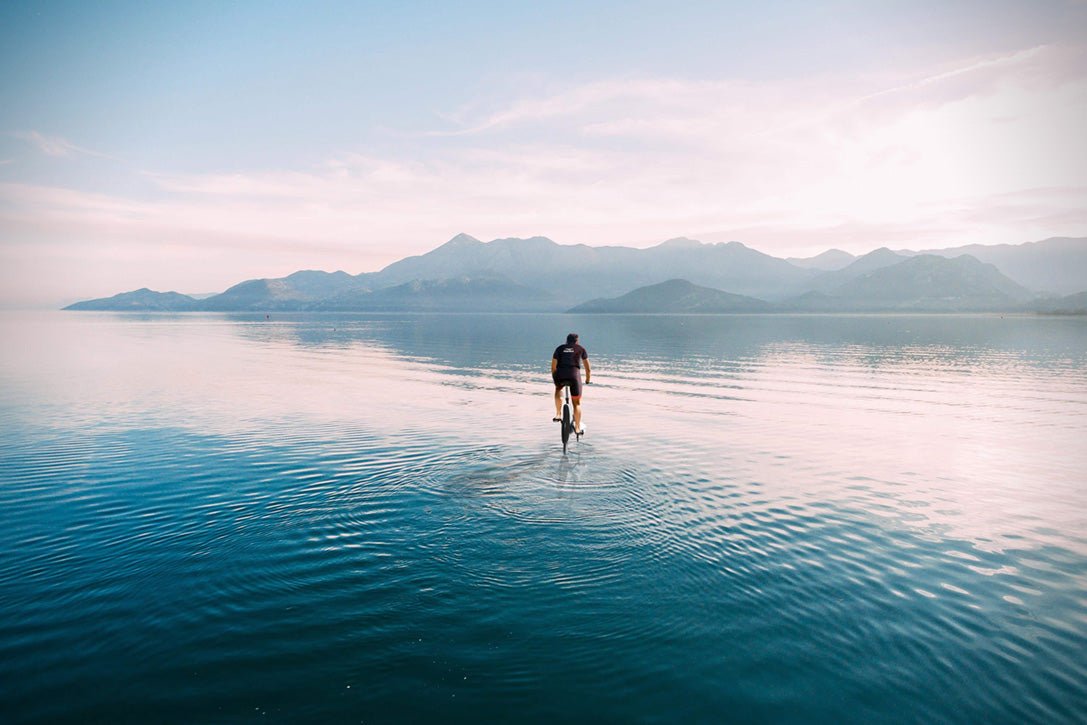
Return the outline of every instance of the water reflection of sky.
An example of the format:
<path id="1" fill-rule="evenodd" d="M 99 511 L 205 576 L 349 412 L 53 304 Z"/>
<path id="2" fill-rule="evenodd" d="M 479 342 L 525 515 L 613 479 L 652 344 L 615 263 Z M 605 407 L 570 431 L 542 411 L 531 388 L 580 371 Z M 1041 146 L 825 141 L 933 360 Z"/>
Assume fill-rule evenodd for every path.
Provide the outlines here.
<path id="1" fill-rule="evenodd" d="M 999 547 L 1020 536 L 1037 546 L 1046 541 L 1086 551 L 1087 497 L 1082 483 L 1087 462 L 1087 322 L 1082 319 L 984 316 L 772 316 L 684 317 L 517 315 L 242 316 L 63 314 L 3 317 L 5 417 L 15 424 L 53 431 L 181 426 L 219 435 L 335 437 L 360 431 L 413 444 L 426 438 L 466 446 L 496 446 L 513 458 L 553 449 L 548 365 L 551 350 L 571 328 L 580 332 L 594 363 L 594 382 L 586 391 L 584 456 L 630 458 L 680 473 L 758 485 L 775 496 L 855 500 L 873 514 L 918 527 L 947 527 L 982 546 Z"/>

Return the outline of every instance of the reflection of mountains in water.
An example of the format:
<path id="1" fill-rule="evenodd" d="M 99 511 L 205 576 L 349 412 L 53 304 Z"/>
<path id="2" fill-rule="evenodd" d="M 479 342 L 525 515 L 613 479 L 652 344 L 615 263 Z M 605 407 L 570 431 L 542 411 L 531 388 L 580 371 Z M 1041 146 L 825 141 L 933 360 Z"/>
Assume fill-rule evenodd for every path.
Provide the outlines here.
<path id="1" fill-rule="evenodd" d="M 708 244 L 686 239 L 672 240 L 647 249 L 557 244 L 545 238 L 495 240 L 487 244 L 462 234 L 431 252 L 399 261 L 378 272 L 350 275 L 344 272 L 301 271 L 280 279 L 248 280 L 206 299 L 144 289 L 71 305 L 74 310 L 259 311 L 560 311 L 594 300 L 591 309 L 598 312 L 724 312 L 769 309 L 829 311 L 923 310 L 927 311 L 1018 310 L 1036 293 L 1076 294 L 1087 275 L 1087 239 L 1057 239 L 1009 248 L 970 247 L 975 256 L 956 255 L 953 249 L 923 255 L 880 249 L 855 259 L 841 254 L 789 262 L 736 243 Z M 1000 269 L 985 261 L 990 258 L 1004 264 Z"/>
<path id="2" fill-rule="evenodd" d="M 1077 350 L 1068 350 L 1068 337 L 1057 334 L 1061 320 L 1045 321 L 1030 317 L 987 315 L 741 315 L 715 316 L 519 314 L 292 314 L 266 321 L 260 316 L 232 316 L 234 333 L 253 341 L 316 348 L 378 347 L 397 357 L 447 366 L 467 374 L 487 372 L 511 373 L 547 379 L 551 353 L 569 331 L 578 332 L 592 359 L 597 382 L 604 381 L 610 368 L 649 366 L 665 371 L 679 359 L 690 374 L 697 374 L 698 367 L 719 371 L 722 367 L 750 365 L 774 356 L 788 355 L 855 354 L 857 360 L 869 365 L 898 364 L 913 358 L 930 362 L 947 350 L 955 349 L 954 364 L 966 366 L 995 352 L 1006 352 L 1041 365 L 1059 365 L 1069 359 L 1087 357 L 1087 335 Z"/>

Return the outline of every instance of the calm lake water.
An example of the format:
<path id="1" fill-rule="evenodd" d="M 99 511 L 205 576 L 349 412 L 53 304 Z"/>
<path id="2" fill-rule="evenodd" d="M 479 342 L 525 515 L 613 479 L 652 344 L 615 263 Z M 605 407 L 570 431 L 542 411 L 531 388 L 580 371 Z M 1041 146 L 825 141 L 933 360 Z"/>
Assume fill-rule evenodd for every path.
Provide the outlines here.
<path id="1" fill-rule="evenodd" d="M 60 312 L 0 315 L 0 709 L 6 722 L 444 721 L 761 722 L 1083 722 L 1087 717 L 1087 319 L 983 316 L 689 316 L 446 315 L 318 316 L 120 315 Z M 585 399 L 586 436 L 563 458 L 551 401 L 549 355 L 570 329 L 580 332 L 595 371 Z"/>

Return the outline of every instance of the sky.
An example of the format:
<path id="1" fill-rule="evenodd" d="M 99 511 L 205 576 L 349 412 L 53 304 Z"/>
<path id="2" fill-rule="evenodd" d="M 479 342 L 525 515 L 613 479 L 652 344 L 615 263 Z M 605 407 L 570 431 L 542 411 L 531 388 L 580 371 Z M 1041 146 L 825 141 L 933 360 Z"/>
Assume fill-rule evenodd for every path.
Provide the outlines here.
<path id="1" fill-rule="evenodd" d="M 860 254 L 882 246 L 913 249 L 1035 241 L 1053 236 L 1087 236 L 1087 0 L 743 2 L 400 2 L 9 2 L 0 4 L 0 307 L 48 307 L 143 287 L 192 293 L 216 292 L 245 279 L 283 276 L 302 268 L 370 272 L 405 256 L 424 253 L 462 232 L 484 240 L 542 235 L 564 244 L 649 246 L 680 235 L 708 242 L 737 241 L 775 256 L 810 256 L 833 247 Z"/>

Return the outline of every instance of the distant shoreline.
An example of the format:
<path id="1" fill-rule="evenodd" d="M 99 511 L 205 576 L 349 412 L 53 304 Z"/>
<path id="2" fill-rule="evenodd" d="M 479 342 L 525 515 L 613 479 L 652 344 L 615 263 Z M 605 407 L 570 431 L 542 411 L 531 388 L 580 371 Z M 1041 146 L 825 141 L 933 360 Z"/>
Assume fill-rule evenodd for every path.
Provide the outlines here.
<path id="1" fill-rule="evenodd" d="M 482 310 L 478 311 L 408 310 L 346 310 L 324 311 L 289 310 L 268 312 L 247 311 L 161 310 L 74 310 L 62 309 L 5 310 L 6 313 L 75 312 L 83 314 L 189 316 L 230 316 L 274 319 L 288 317 L 315 316 L 340 316 L 361 315 L 365 316 L 422 315 L 468 315 L 489 316 L 504 315 L 537 316 L 545 315 L 564 316 L 672 317 L 766 317 L 783 316 L 806 317 L 893 316 L 935 316 L 1014 317 L 1087 317 L 1087 310 L 1063 311 L 984 310 L 980 311 L 908 310 L 807 311 L 801 310 L 784 310 L 737 312 L 626 312 L 520 311 Z"/>

